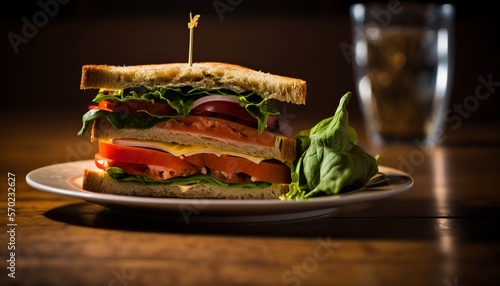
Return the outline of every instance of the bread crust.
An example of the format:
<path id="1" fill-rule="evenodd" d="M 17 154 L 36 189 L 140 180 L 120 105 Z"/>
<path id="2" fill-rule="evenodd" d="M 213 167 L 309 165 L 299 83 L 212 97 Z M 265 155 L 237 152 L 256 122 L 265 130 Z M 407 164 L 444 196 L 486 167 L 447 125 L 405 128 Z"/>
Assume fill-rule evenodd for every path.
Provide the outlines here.
<path id="1" fill-rule="evenodd" d="M 307 84 L 305 80 L 270 74 L 233 64 L 214 62 L 202 62 L 191 65 L 184 63 L 174 63 L 147 65 L 124 66 L 102 65 L 83 65 L 80 89 L 96 88 L 121 89 L 143 86 L 154 88 L 165 86 L 175 87 L 186 86 L 203 89 L 229 89 L 236 92 L 253 91 L 263 97 L 296 104 L 305 104 Z"/>
<path id="2" fill-rule="evenodd" d="M 150 197 L 178 198 L 193 199 L 278 199 L 280 195 L 285 194 L 288 190 L 288 184 L 274 184 L 268 187 L 259 189 L 253 188 L 230 188 L 207 184 L 203 184 L 195 185 L 187 189 L 182 188 L 174 185 L 148 185 L 132 183 L 120 183 L 109 176 L 106 171 L 85 169 L 84 172 L 82 188 L 87 191 L 120 195 Z"/>
<path id="3" fill-rule="evenodd" d="M 232 138 L 223 136 L 228 136 L 228 132 L 223 132 L 216 130 L 210 134 L 204 131 L 206 125 L 222 126 L 231 130 L 236 133 L 243 132 L 238 130 L 241 125 L 227 120 L 216 118 L 192 116 L 183 118 L 175 119 L 181 122 L 193 117 L 203 119 L 204 124 L 192 124 L 192 128 L 184 130 L 172 126 L 172 120 L 166 122 L 145 130 L 127 128 L 121 129 L 116 129 L 105 119 L 99 119 L 94 122 L 91 135 L 91 141 L 95 141 L 109 139 L 128 139 L 147 140 L 181 144 L 187 145 L 206 146 L 225 151 L 231 151 L 269 159 L 275 159 L 285 162 L 290 162 L 295 160 L 296 154 L 296 139 L 274 133 L 266 132 L 258 134 L 257 130 L 251 128 L 241 136 Z"/>

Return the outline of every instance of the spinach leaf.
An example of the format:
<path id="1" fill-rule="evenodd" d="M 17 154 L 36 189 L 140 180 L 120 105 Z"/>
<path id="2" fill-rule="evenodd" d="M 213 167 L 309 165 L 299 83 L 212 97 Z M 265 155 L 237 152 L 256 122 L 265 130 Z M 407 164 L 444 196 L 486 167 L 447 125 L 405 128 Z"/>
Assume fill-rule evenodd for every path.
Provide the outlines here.
<path id="1" fill-rule="evenodd" d="M 341 98 L 340 103 L 334 115 L 321 121 L 310 130 L 303 131 L 297 134 L 296 138 L 297 142 L 298 158 L 292 167 L 293 173 L 289 192 L 281 197 L 281 199 L 301 199 L 325 195 L 336 195 L 344 188 L 356 189 L 365 186 L 368 182 L 378 171 L 377 161 L 356 144 L 356 134 L 354 129 L 349 126 L 348 113 L 346 107 L 352 94 L 348 92 Z"/>

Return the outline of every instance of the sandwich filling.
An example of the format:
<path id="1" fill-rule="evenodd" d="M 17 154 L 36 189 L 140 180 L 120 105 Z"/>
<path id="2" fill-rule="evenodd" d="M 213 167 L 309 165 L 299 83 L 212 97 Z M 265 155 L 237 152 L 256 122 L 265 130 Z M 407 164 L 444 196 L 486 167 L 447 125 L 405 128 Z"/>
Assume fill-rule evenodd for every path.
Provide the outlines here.
<path id="1" fill-rule="evenodd" d="M 254 145 L 273 146 L 274 140 L 270 133 L 279 133 L 289 137 L 291 130 L 285 123 L 280 121 L 271 101 L 263 98 L 253 92 L 237 93 L 226 90 L 203 90 L 187 87 L 163 87 L 156 89 L 140 88 L 113 90 L 101 89 L 83 119 L 83 126 L 78 134 L 83 134 L 91 123 L 103 120 L 108 122 L 116 129 L 132 129 L 143 130 L 155 127 L 164 129 L 170 132 L 198 134 L 204 138 L 221 136 L 227 140 L 244 141 Z M 291 169 L 283 162 L 273 159 L 220 150 L 199 145 L 184 145 L 147 140 L 107 138 L 99 140 L 99 153 L 95 155 L 96 166 L 105 171 L 114 179 L 121 182 L 133 182 L 145 184 L 185 185 L 198 184 L 214 184 L 229 187 L 265 187 L 271 184 L 289 184 L 291 180 Z M 215 118 L 221 120 L 209 120 Z"/>
<path id="2" fill-rule="evenodd" d="M 290 128 L 277 117 L 278 113 L 269 99 L 261 97 L 254 92 L 237 93 L 232 91 L 219 89 L 215 90 L 204 90 L 188 87 L 163 87 L 156 89 L 149 89 L 145 87 L 115 90 L 101 89 L 93 101 L 93 105 L 89 106 L 89 111 L 83 116 L 83 126 L 79 133 L 83 134 L 92 122 L 98 118 L 105 117 L 117 129 L 126 128 L 147 129 L 170 119 L 191 115 L 208 116 L 226 119 L 255 128 L 261 133 L 265 130 L 275 132 L 281 132 L 288 136 L 291 132 Z"/>
<path id="3" fill-rule="evenodd" d="M 136 140 L 117 139 L 113 140 L 100 140 L 99 145 L 99 152 L 95 158 L 96 165 L 110 174 L 110 176 L 118 180 L 156 183 L 177 184 L 183 185 L 195 183 L 235 184 L 259 187 L 261 182 L 269 183 L 286 184 L 291 182 L 290 169 L 279 161 L 253 157 L 232 152 L 221 152 L 210 148 L 198 146 L 185 146 L 168 143 Z"/>

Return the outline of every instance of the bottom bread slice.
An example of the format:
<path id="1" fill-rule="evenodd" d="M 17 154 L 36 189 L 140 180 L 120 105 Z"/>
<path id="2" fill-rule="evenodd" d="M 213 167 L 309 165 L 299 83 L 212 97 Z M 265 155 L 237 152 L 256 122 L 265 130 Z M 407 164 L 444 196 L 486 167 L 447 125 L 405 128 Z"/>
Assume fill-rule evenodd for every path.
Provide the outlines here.
<path id="1" fill-rule="evenodd" d="M 110 177 L 106 171 L 85 169 L 84 174 L 82 188 L 88 191 L 100 193 L 106 193 L 120 195 L 151 197 L 161 197 L 195 199 L 278 199 L 280 195 L 285 194 L 288 190 L 288 184 L 273 184 L 268 187 L 262 188 L 233 188 L 207 184 L 200 184 L 188 187 L 172 185 L 150 185 L 131 183 L 125 183 L 119 182 Z"/>

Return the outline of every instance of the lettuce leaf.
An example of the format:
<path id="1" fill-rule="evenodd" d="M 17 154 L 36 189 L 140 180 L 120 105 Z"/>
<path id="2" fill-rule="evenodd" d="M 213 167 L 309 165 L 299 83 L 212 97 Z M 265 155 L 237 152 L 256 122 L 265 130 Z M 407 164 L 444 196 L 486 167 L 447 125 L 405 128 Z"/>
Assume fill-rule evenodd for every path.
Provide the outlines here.
<path id="1" fill-rule="evenodd" d="M 99 118 L 106 118 L 115 128 L 120 129 L 126 128 L 143 129 L 147 129 L 152 127 L 159 123 L 167 120 L 172 117 L 145 116 L 140 114 L 126 113 L 120 113 L 104 111 L 104 110 L 93 109 L 86 112 L 82 118 L 83 124 L 82 128 L 78 133 L 78 135 L 83 135 L 93 121 Z"/>
<path id="2" fill-rule="evenodd" d="M 202 174 L 197 174 L 189 176 L 183 177 L 177 177 L 162 181 L 157 181 L 145 176 L 138 176 L 130 175 L 120 168 L 116 167 L 112 167 L 106 169 L 107 174 L 114 179 L 119 182 L 124 182 L 141 184 L 146 185 L 180 185 L 184 186 L 196 184 L 209 184 L 227 187 L 250 188 L 263 188 L 267 187 L 271 185 L 270 183 L 262 182 L 256 182 L 236 184 L 231 184 L 225 183 L 215 178 L 208 175 Z"/>
<path id="3" fill-rule="evenodd" d="M 137 114 L 133 114 L 126 111 L 120 112 L 110 112 L 99 110 L 89 110 L 82 118 L 83 123 L 78 135 L 84 134 L 92 122 L 99 118 L 106 118 L 117 129 L 125 128 L 144 129 L 150 128 L 162 121 L 167 121 L 172 118 L 187 116 L 190 112 L 194 101 L 204 96 L 215 93 L 228 96 L 236 96 L 240 101 L 240 105 L 246 109 L 250 114 L 258 120 L 258 129 L 261 133 L 265 128 L 270 114 L 279 114 L 275 110 L 271 100 L 262 98 L 253 92 L 238 93 L 223 89 L 215 90 L 205 90 L 188 87 L 164 87 L 154 90 L 150 90 L 144 87 L 136 89 L 116 90 L 110 94 L 102 92 L 98 93 L 92 102 L 97 103 L 103 100 L 115 100 L 123 102 L 131 100 L 142 100 L 154 103 L 167 103 L 179 113 L 173 116 L 161 116 L 150 114 L 146 111 Z"/>
<path id="4" fill-rule="evenodd" d="M 289 192 L 280 198 L 284 200 L 301 199 L 326 195 L 335 195 L 345 189 L 357 189 L 365 186 L 368 182 L 378 171 L 378 164 L 375 158 L 368 154 L 356 144 L 356 131 L 349 126 L 348 113 L 346 107 L 352 94 L 348 92 L 341 98 L 340 103 L 333 117 L 322 120 L 311 129 L 300 132 L 296 135 L 298 158 L 292 165 L 292 181 Z"/>
<path id="5" fill-rule="evenodd" d="M 266 127 L 266 126 L 270 114 L 276 115 L 280 113 L 274 111 L 274 107 L 271 101 L 267 99 L 260 99 L 260 96 L 238 96 L 240 102 L 240 106 L 244 107 L 252 116 L 258 119 L 258 133 L 262 133 Z"/>

